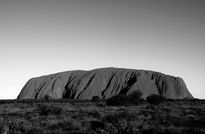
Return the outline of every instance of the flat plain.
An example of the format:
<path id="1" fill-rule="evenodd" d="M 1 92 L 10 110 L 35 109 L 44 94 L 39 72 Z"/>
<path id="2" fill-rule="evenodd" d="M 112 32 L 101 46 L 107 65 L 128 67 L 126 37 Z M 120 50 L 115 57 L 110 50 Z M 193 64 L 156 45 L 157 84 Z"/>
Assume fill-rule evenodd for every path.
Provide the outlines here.
<path id="1" fill-rule="evenodd" d="M 68 100 L 0 100 L 0 133 L 5 134 L 88 134 L 158 134 L 205 134 L 205 100 L 198 100 L 168 100 L 158 105 L 152 105 L 145 101 L 137 105 L 125 106 L 107 106 L 105 101 L 92 101 L 86 100 L 82 101 Z"/>

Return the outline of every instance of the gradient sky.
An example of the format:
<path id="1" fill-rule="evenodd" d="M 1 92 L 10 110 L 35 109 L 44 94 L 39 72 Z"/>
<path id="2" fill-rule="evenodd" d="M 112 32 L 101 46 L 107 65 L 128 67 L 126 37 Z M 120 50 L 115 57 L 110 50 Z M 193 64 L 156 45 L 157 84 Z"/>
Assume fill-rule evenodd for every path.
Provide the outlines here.
<path id="1" fill-rule="evenodd" d="M 186 83 L 189 90 L 194 97 L 205 99 L 205 24 L 205 0 L 0 0 L 0 76 L 0 99 L 12 99 L 16 98 L 27 80 L 33 77 L 64 71 L 82 69 L 88 70 L 96 68 L 107 67 L 118 67 L 158 71 L 163 73 L 182 77 Z"/>

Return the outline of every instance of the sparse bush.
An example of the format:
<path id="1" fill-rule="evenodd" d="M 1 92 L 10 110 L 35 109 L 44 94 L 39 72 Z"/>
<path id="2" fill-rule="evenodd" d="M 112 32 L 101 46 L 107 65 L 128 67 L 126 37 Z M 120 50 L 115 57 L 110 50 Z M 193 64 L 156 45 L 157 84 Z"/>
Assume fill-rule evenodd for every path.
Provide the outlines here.
<path id="1" fill-rule="evenodd" d="M 110 106 L 114 106 L 125 105 L 129 105 L 129 101 L 126 95 L 120 94 L 117 95 L 107 99 L 106 102 L 107 105 Z"/>
<path id="2" fill-rule="evenodd" d="M 53 114 L 58 115 L 62 113 L 62 108 L 60 107 L 45 105 L 39 105 L 39 108 L 38 108 L 40 115 L 49 115 Z"/>
<path id="3" fill-rule="evenodd" d="M 52 100 L 52 97 L 48 95 L 45 95 L 44 98 L 44 100 Z"/>
<path id="4" fill-rule="evenodd" d="M 138 133 L 137 132 L 137 127 L 136 127 L 138 122 L 134 122 L 137 120 L 137 115 L 135 113 L 131 113 L 124 111 L 122 112 L 117 113 L 104 116 L 102 120 L 107 125 L 106 128 L 105 128 L 108 133 L 126 134 Z"/>
<path id="5" fill-rule="evenodd" d="M 102 99 L 98 96 L 93 96 L 91 100 L 92 101 L 100 101 Z"/>
<path id="6" fill-rule="evenodd" d="M 140 103 L 142 95 L 143 95 L 141 91 L 138 90 L 131 93 L 131 94 L 127 96 L 128 99 L 130 104 L 135 104 L 136 105 Z"/>
<path id="7" fill-rule="evenodd" d="M 152 104 L 157 105 L 165 101 L 165 97 L 162 96 L 157 94 L 151 94 L 153 95 L 149 95 L 146 99 L 148 103 Z"/>
<path id="8" fill-rule="evenodd" d="M 3 134 L 8 133 L 9 129 L 8 126 L 1 124 L 0 125 L 0 133 Z"/>
<path id="9" fill-rule="evenodd" d="M 5 123 L 3 127 L 3 133 L 10 134 L 19 134 L 26 133 L 24 132 L 32 127 L 32 125 L 30 123 L 22 119 L 17 119 L 19 120 L 14 120 L 11 122 Z M 12 119 L 12 116 L 11 117 Z"/>
<path id="10" fill-rule="evenodd" d="M 102 116 L 100 112 L 101 111 L 99 111 L 95 110 L 97 111 L 92 111 L 88 112 L 88 115 L 92 117 L 100 119 Z"/>
<path id="11" fill-rule="evenodd" d="M 97 131 L 100 129 L 105 129 L 105 123 L 101 121 L 93 120 L 92 121 L 88 121 L 83 124 L 86 124 L 87 126 L 88 127 L 92 130 Z"/>
<path id="12" fill-rule="evenodd" d="M 80 130 L 82 127 L 80 122 L 74 122 L 76 121 L 69 122 L 63 121 L 65 122 L 59 122 L 55 124 L 53 124 L 48 127 L 50 131 L 51 130 L 60 130 L 67 131 Z"/>
<path id="13" fill-rule="evenodd" d="M 25 133 L 28 134 L 44 134 L 45 132 L 41 129 L 33 128 L 29 130 Z"/>
<path id="14" fill-rule="evenodd" d="M 134 105 L 132 104 L 136 105 L 140 103 L 141 101 L 142 92 L 138 90 L 136 91 L 135 91 L 129 95 L 127 96 L 123 94 L 119 94 L 110 98 L 106 100 L 106 104 L 110 106 L 114 106 L 125 105 Z"/>

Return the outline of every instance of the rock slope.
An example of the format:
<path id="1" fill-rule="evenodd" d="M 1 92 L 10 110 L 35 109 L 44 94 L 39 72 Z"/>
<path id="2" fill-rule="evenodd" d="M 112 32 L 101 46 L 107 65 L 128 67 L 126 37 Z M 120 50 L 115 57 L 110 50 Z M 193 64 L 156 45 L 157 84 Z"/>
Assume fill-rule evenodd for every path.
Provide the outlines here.
<path id="1" fill-rule="evenodd" d="M 78 70 L 76 71 L 70 71 L 53 74 L 30 79 L 23 88 L 17 98 L 18 99 L 43 99 L 47 97 L 54 99 L 66 98 L 75 99 L 90 99 L 94 96 L 98 96 L 101 98 L 105 99 L 121 93 L 122 94 L 129 94 L 136 90 L 140 90 L 143 94 L 143 98 L 145 98 L 151 94 L 160 94 L 168 98 L 177 99 L 189 98 L 193 98 L 186 86 L 184 82 L 181 78 L 163 74 L 158 72 L 149 71 L 141 70 L 128 69 L 116 68 L 103 68 L 87 71 Z"/>

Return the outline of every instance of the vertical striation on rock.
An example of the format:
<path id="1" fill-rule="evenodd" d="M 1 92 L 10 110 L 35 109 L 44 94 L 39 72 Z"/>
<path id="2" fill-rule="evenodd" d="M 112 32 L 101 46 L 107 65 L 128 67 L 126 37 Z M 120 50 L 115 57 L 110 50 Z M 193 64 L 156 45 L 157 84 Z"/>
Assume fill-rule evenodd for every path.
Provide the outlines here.
<path id="1" fill-rule="evenodd" d="M 98 96 L 105 99 L 113 96 L 119 94 L 129 94 L 136 90 L 140 90 L 143 94 L 143 98 L 145 98 L 151 94 L 161 94 L 167 98 L 178 99 L 189 98 L 193 98 L 193 97 L 188 90 L 185 83 L 181 78 L 163 74 L 158 72 L 149 71 L 141 70 L 128 69 L 116 68 L 103 68 L 87 71 L 70 71 L 53 74 L 30 79 L 23 88 L 17 98 L 18 99 L 44 99 L 46 95 L 53 99 L 67 98 L 72 99 L 90 99 L 94 96 Z"/>

